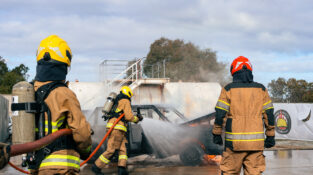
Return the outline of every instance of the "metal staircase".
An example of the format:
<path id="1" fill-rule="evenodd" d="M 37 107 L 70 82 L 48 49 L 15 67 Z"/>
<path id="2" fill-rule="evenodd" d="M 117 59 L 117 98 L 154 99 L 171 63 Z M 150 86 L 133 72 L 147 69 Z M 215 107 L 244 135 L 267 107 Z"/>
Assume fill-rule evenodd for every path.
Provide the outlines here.
<path id="1" fill-rule="evenodd" d="M 90 95 L 83 101 L 82 106 L 87 106 L 86 109 L 90 109 L 94 107 L 101 106 L 103 105 L 107 97 L 110 92 L 114 92 L 118 93 L 122 85 L 127 85 L 133 90 L 140 86 L 142 84 L 152 84 L 159 85 L 169 81 L 169 79 L 165 77 L 165 61 L 151 65 L 146 65 L 151 69 L 151 73 L 148 71 L 147 75 L 143 74 L 143 61 L 145 58 L 137 58 L 132 61 L 126 60 L 104 60 L 100 62 L 99 67 L 99 80 L 101 80 L 97 84 L 95 89 L 91 89 Z M 139 91 L 136 93 L 140 93 Z"/>
<path id="2" fill-rule="evenodd" d="M 131 89 L 135 89 L 137 87 L 141 84 L 142 72 L 142 62 L 143 58 L 138 58 L 140 59 L 135 59 L 132 64 L 128 66 L 128 67 L 118 74 L 116 76 L 116 71 L 122 70 L 121 69 L 122 64 L 120 63 L 125 60 L 105 60 L 100 63 L 100 77 L 106 77 L 101 81 L 105 82 L 105 87 L 108 92 L 113 92 L 111 91 L 117 92 L 120 88 L 120 87 L 124 85 L 128 85 Z M 115 77 L 111 79 L 110 77 L 113 77 L 115 74 Z M 129 63 L 127 60 L 127 64 Z M 126 66 L 125 63 L 124 66 Z"/>

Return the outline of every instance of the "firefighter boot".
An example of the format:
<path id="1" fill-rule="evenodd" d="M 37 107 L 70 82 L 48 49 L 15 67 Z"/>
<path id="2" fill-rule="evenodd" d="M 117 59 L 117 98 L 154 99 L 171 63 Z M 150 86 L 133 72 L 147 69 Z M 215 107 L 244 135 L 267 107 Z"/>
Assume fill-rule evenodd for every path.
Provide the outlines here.
<path id="1" fill-rule="evenodd" d="M 126 167 L 123 167 L 119 166 L 118 169 L 118 175 L 128 175 L 128 173 Z"/>
<path id="2" fill-rule="evenodd" d="M 101 172 L 101 168 L 99 168 L 94 164 L 93 164 L 91 169 L 93 173 L 94 171 L 95 175 L 105 175 Z"/>

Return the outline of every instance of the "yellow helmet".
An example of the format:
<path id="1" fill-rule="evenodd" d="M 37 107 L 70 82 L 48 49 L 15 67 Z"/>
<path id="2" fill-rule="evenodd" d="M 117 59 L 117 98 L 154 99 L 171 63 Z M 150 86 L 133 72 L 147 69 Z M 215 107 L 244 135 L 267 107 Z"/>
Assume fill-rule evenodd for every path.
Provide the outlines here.
<path id="1" fill-rule="evenodd" d="M 130 98 L 133 96 L 133 93 L 130 87 L 128 86 L 125 86 L 121 87 L 121 91 L 120 89 L 121 93 L 122 93 Z"/>
<path id="2" fill-rule="evenodd" d="M 39 46 L 36 54 L 37 58 L 37 62 L 41 60 L 41 59 L 45 59 L 50 60 L 50 59 L 67 64 L 67 66 L 70 66 L 72 57 L 72 53 L 71 50 L 66 41 L 56 35 L 51 35 L 46 38 L 42 40 Z"/>

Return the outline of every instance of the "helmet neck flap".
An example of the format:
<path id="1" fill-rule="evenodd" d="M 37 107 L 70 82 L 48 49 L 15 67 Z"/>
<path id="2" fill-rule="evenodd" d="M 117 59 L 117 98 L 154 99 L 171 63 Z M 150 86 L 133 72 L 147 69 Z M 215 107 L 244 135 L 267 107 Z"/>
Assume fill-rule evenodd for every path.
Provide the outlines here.
<path id="1" fill-rule="evenodd" d="M 116 100 L 118 101 L 122 99 L 129 99 L 127 100 L 131 101 L 131 98 L 130 98 L 126 95 L 121 92 L 117 95 Z"/>
<path id="2" fill-rule="evenodd" d="M 251 71 L 247 69 L 243 69 L 239 71 L 238 71 L 233 74 L 233 82 L 242 83 L 249 83 L 253 82 L 253 76 L 252 71 Z"/>
<path id="3" fill-rule="evenodd" d="M 36 74 L 35 80 L 38 81 L 42 82 L 49 81 L 61 81 L 66 79 L 67 71 L 67 64 L 59 62 L 51 62 L 43 60 L 37 61 Z"/>

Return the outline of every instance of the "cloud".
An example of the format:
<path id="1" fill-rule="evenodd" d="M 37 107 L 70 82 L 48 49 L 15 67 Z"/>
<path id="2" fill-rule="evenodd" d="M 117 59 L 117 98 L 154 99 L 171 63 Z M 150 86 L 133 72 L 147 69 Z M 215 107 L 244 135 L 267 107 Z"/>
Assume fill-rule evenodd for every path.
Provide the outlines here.
<path id="1" fill-rule="evenodd" d="M 0 10 L 0 55 L 10 59 L 9 64 L 33 61 L 35 52 L 41 40 L 51 34 L 57 34 L 68 42 L 74 55 L 72 69 L 70 73 L 72 77 L 78 77 L 82 81 L 97 80 L 97 65 L 101 59 L 131 59 L 135 57 L 144 57 L 148 53 L 150 44 L 155 40 L 161 37 L 167 37 L 171 39 L 183 39 L 194 43 L 201 48 L 210 48 L 218 52 L 219 60 L 230 63 L 232 59 L 239 55 L 245 55 L 255 60 L 255 67 L 257 71 L 268 71 L 272 72 L 289 71 L 297 73 L 312 72 L 310 67 L 313 50 L 313 15 L 312 6 L 310 0 L 304 0 L 300 3 L 292 0 L 254 1 L 243 0 L 235 1 L 227 1 L 197 0 L 193 1 L 181 0 L 164 1 L 156 0 L 141 1 L 113 0 L 100 1 L 94 0 L 86 1 L 80 0 L 56 1 L 28 0 L 30 1 L 2 0 Z M 273 67 L 283 65 L 281 70 Z M 80 70 L 86 70 L 82 74 Z M 30 64 L 32 70 L 34 65 Z"/>

